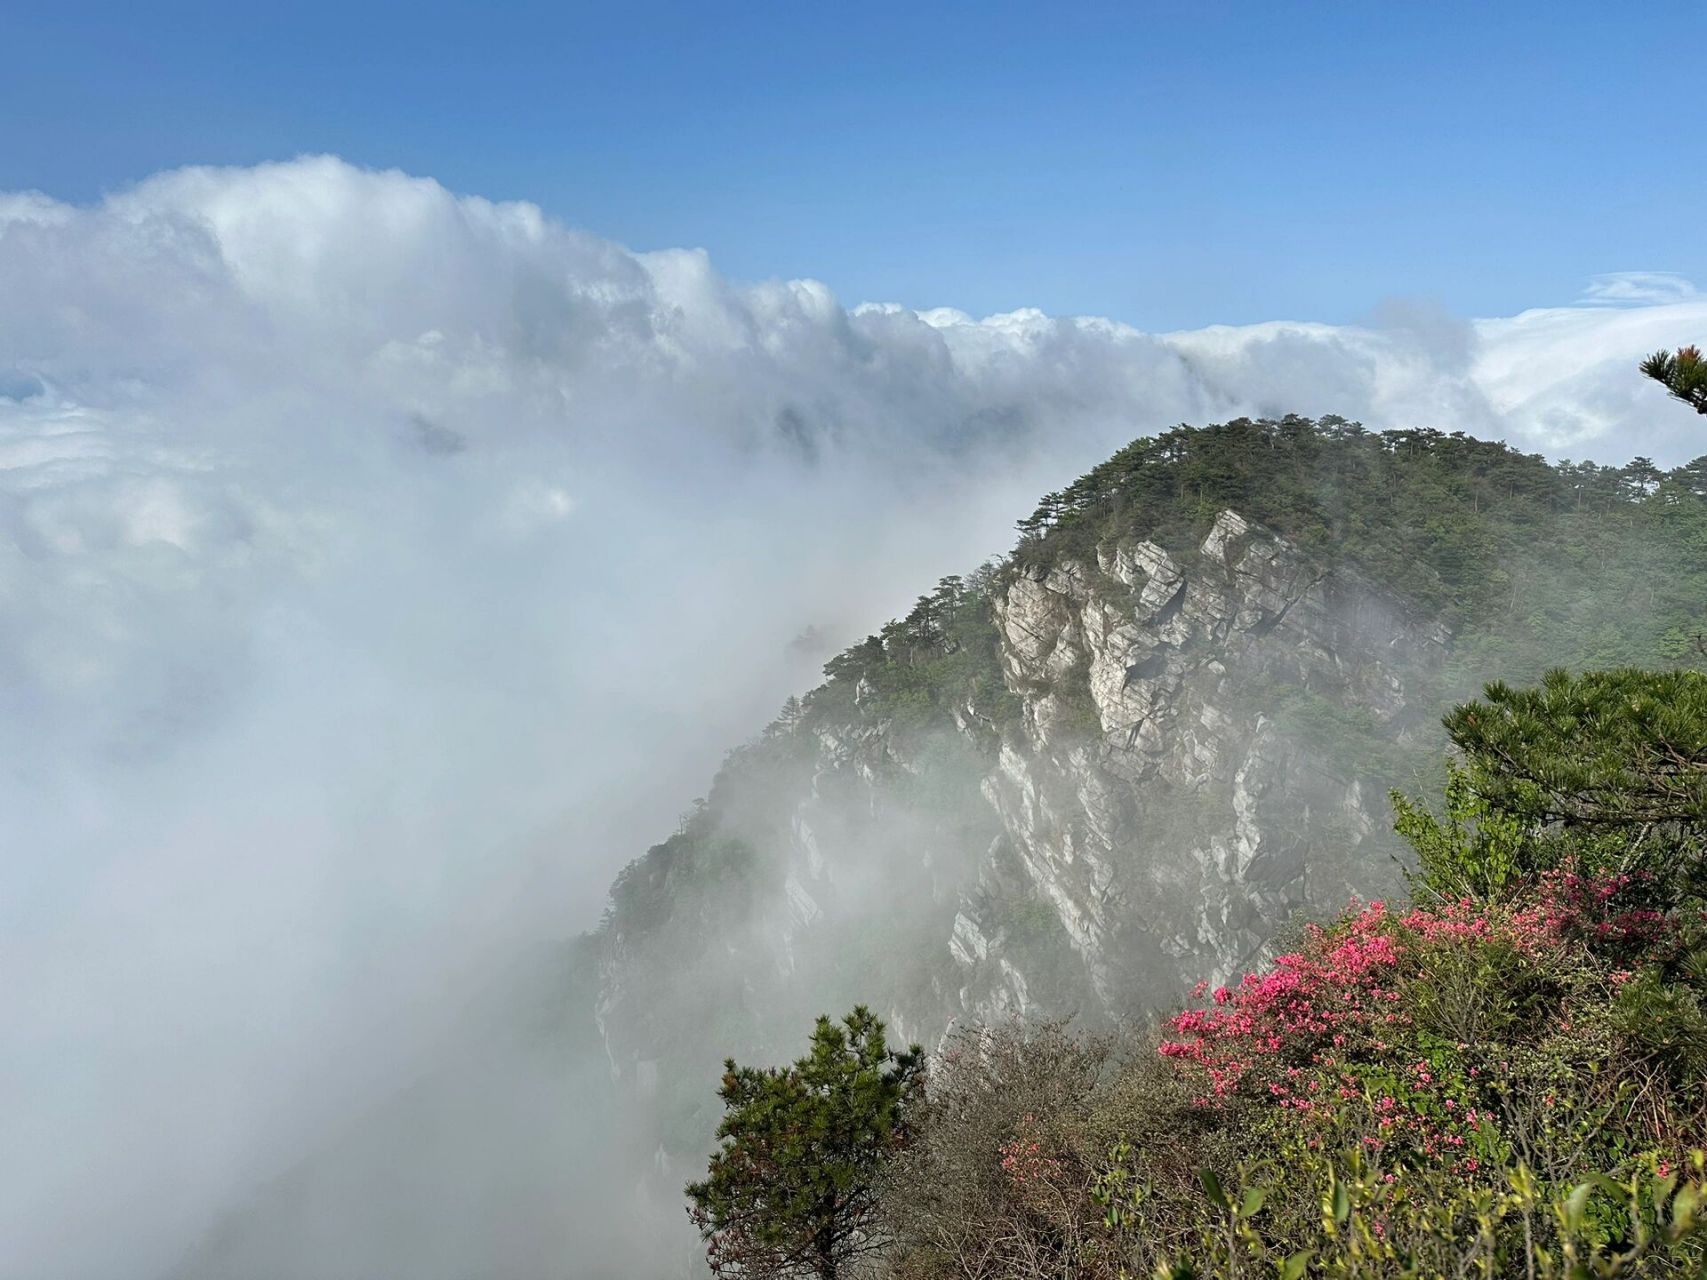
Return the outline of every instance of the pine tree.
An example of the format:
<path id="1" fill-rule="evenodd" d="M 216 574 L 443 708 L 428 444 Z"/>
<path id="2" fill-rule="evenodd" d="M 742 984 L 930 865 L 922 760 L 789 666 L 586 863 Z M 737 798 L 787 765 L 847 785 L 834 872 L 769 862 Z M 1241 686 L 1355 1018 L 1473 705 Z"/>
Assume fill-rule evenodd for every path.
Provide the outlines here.
<path id="1" fill-rule="evenodd" d="M 1652 671 L 1617 669 L 1575 675 L 1561 670 L 1550 671 L 1537 688 L 1515 689 L 1498 682 L 1487 687 L 1484 699 L 1458 706 L 1444 719 L 1448 734 L 1466 758 L 1477 791 L 1498 809 L 1531 821 L 1589 828 L 1675 824 L 1707 829 L 1707 674 L 1690 670 Z"/>
<path id="2" fill-rule="evenodd" d="M 1645 359 L 1640 367 L 1642 373 L 1664 385 L 1672 396 L 1693 408 L 1699 413 L 1707 415 L 1707 359 L 1698 347 L 1692 345 L 1680 348 L 1674 353 L 1659 351 Z"/>
<path id="3" fill-rule="evenodd" d="M 818 1018 L 808 1054 L 785 1068 L 755 1069 L 727 1061 L 719 1095 L 727 1109 L 706 1179 L 687 1187 L 691 1217 L 707 1244 L 707 1258 L 715 1275 L 770 1280 L 839 1280 L 857 1260 L 879 1253 L 886 1242 L 878 1220 L 877 1178 L 888 1156 L 904 1144 L 909 1109 L 922 1093 L 923 1056 L 917 1045 L 902 1054 L 888 1050 L 883 1023 L 861 1005 L 837 1024 L 827 1017 Z"/>

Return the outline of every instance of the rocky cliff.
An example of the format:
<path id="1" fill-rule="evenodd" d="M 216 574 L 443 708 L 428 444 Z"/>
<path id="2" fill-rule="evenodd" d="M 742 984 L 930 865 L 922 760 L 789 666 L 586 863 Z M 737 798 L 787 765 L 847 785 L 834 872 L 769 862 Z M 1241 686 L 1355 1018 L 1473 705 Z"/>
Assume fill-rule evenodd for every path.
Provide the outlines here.
<path id="1" fill-rule="evenodd" d="M 1620 469 L 1563 467 L 1454 434 L 1363 432 L 1353 424 L 1289 419 L 1174 432 L 1135 444 L 1039 507 L 1014 554 L 964 579 L 946 579 L 907 616 L 828 663 L 827 680 L 729 759 L 702 803 L 618 880 L 597 943 L 597 1018 L 609 1073 L 652 1142 L 659 1202 L 672 1202 L 710 1144 L 721 1058 L 776 1062 L 794 1054 L 812 1017 L 867 1002 L 904 1036 L 933 1046 L 956 1022 L 1073 1016 L 1082 1027 L 1139 1021 L 1200 981 L 1221 982 L 1248 964 L 1290 922 L 1393 887 L 1402 869 L 1388 804 L 1389 789 L 1427 790 L 1440 765 L 1439 715 L 1489 676 L 1523 679 L 1547 664 L 1658 663 L 1707 594 L 1707 562 L 1683 548 L 1707 544 L 1707 497 L 1682 468 L 1669 491 L 1631 485 Z"/>
<path id="2" fill-rule="evenodd" d="M 983 788 L 1031 891 L 1050 905 L 1085 964 L 1097 1004 L 1118 1010 L 1136 990 L 1162 997 L 1197 979 L 1220 980 L 1246 961 L 1301 907 L 1335 905 L 1382 882 L 1389 828 L 1385 787 L 1374 757 L 1316 748 L 1286 725 L 1275 694 L 1282 689 L 1327 702 L 1387 742 L 1402 746 L 1414 740 L 1418 718 L 1413 685 L 1438 670 L 1447 637 L 1440 626 L 1407 618 L 1399 604 L 1347 575 L 1322 569 L 1286 541 L 1231 511 L 1221 511 L 1195 553 L 1176 557 L 1149 540 L 1099 547 L 1095 564 L 1065 560 L 1046 573 L 1018 575 L 996 599 L 1004 679 L 1024 704 L 1019 730 L 1004 735 Z M 972 902 L 957 920 L 966 936 L 989 937 Z M 1083 733 L 1087 700 L 1094 732 Z"/>
<path id="3" fill-rule="evenodd" d="M 1442 711 L 1491 677 L 1527 684 L 1546 666 L 1707 664 L 1697 641 L 1707 616 L 1707 458 L 1654 479 L 1653 466 L 1558 465 L 1455 434 L 1363 431 L 1354 424 L 1293 418 L 1174 430 L 1136 442 L 1038 506 L 1009 555 L 964 578 L 945 579 L 902 618 L 828 661 L 825 680 L 729 757 L 701 802 L 617 879 L 599 929 L 493 983 L 421 1077 L 235 1210 L 180 1268 L 184 1278 L 375 1273 L 406 1239 L 422 1275 L 702 1275 L 680 1193 L 711 1149 L 722 1058 L 781 1063 L 800 1054 L 812 1018 L 869 1003 L 904 1037 L 934 1046 L 954 1023 L 1072 1016 L 1082 1028 L 1137 1023 L 1199 982 L 1227 979 L 1295 920 L 1389 888 L 1399 873 L 1386 793 L 1438 794 Z"/>
<path id="4" fill-rule="evenodd" d="M 1325 568 L 1276 533 L 1225 509 L 1197 546 L 1174 553 L 1147 539 L 1113 540 L 1089 558 L 993 576 L 987 590 L 999 692 L 967 695 L 932 716 L 896 712 L 867 677 L 835 712 L 807 702 L 725 770 L 709 804 L 629 874 L 648 883 L 620 885 L 602 956 L 599 1016 L 611 1068 L 645 1106 L 663 1100 L 661 1145 L 703 1127 L 715 1057 L 783 1051 L 815 1011 L 865 999 L 910 1036 L 934 1043 L 957 1019 L 1073 1015 L 1089 1024 L 1142 1013 L 1199 980 L 1229 976 L 1301 909 L 1331 907 L 1392 882 L 1394 848 L 1386 809 L 1392 753 L 1413 746 L 1438 712 L 1416 689 L 1439 671 L 1448 635 L 1352 573 Z M 1314 741 L 1294 711 L 1299 703 L 1330 707 L 1359 742 Z M 899 631 L 884 646 L 891 661 L 917 639 Z"/>

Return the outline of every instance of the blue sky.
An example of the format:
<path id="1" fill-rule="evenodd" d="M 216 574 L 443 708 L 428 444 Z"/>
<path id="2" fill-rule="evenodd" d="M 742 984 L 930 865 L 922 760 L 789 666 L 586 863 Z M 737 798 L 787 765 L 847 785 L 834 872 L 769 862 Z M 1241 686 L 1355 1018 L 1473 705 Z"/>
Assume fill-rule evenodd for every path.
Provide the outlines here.
<path id="1" fill-rule="evenodd" d="M 1707 283 L 1707 166 L 1702 165 L 1700 48 L 1707 44 L 1707 6 L 1555 4 L 692 5 L 449 4 L 12 4 L 6 19 L 7 71 L 0 79 L 0 185 L 86 202 L 168 166 L 249 163 L 315 151 L 434 177 L 457 191 L 536 201 L 554 216 L 638 248 L 701 245 L 736 279 L 816 276 L 845 300 L 1108 315 L 1154 330 L 1285 317 L 1352 322 L 1392 295 L 1431 298 L 1457 314 L 1499 314 L 1573 299 L 1593 273 L 1667 269 Z"/>

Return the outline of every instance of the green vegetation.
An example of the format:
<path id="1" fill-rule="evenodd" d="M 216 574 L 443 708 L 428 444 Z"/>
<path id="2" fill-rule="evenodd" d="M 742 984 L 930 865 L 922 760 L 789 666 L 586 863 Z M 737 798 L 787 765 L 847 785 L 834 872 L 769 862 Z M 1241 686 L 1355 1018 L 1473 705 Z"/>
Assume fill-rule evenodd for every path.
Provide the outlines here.
<path id="1" fill-rule="evenodd" d="M 1099 544 L 1114 538 L 1152 538 L 1177 553 L 1190 553 L 1220 510 L 1232 509 L 1296 542 L 1325 565 L 1353 570 L 1469 639 L 1482 633 L 1512 635 L 1530 649 L 1542 637 L 1595 665 L 1648 661 L 1661 630 L 1700 628 L 1697 610 L 1707 569 L 1707 457 L 1665 473 L 1641 457 L 1623 467 L 1548 462 L 1500 444 L 1432 430 L 1369 432 L 1343 419 L 1241 420 L 1201 429 L 1184 426 L 1131 444 L 1045 502 L 1021 524 L 1018 566 L 1046 565 L 1066 554 L 1090 560 Z M 1655 606 L 1656 631 L 1630 630 L 1632 600 Z"/>
<path id="2" fill-rule="evenodd" d="M 1707 674 L 1623 669 L 1574 676 L 1554 671 L 1532 689 L 1494 685 L 1445 717 L 1454 752 L 1442 817 L 1400 797 L 1397 822 L 1419 857 L 1410 904 L 1358 903 L 1328 924 L 1308 927 L 1292 949 L 1128 1042 L 1074 1037 L 1057 1024 L 968 1029 L 949 1042 L 903 1129 L 884 1111 L 871 1136 L 883 1169 L 860 1165 L 860 1184 L 881 1190 L 859 1240 L 884 1247 L 869 1273 L 911 1278 L 1330 1277 L 1366 1280 L 1437 1277 L 1688 1277 L 1707 1273 L 1707 883 L 1701 855 L 1707 836 Z M 762 1219 L 775 1198 L 750 1200 Z"/>
<path id="3" fill-rule="evenodd" d="M 1011 721 L 1018 704 L 1002 681 L 993 620 L 993 596 L 1014 573 L 1041 573 L 1070 558 L 1095 571 L 1098 547 L 1148 538 L 1188 562 L 1218 513 L 1229 508 L 1295 542 L 1320 563 L 1370 583 L 1403 610 L 1441 622 L 1455 638 L 1442 695 L 1471 689 L 1496 673 L 1531 681 L 1549 666 L 1643 666 L 1707 660 L 1707 458 L 1665 472 L 1643 457 L 1621 467 L 1545 460 L 1498 443 L 1428 429 L 1374 433 L 1344 419 L 1290 417 L 1175 429 L 1134 442 L 1044 502 L 1018 526 L 1021 538 L 1011 556 L 964 578 L 947 578 L 908 614 L 829 662 L 826 684 L 803 700 L 807 725 L 858 712 L 911 732 L 951 722 L 957 711 L 996 727 Z M 1313 726 L 1335 713 L 1281 689 L 1278 709 Z M 1073 700 L 1083 680 L 1060 689 L 1088 733 L 1096 730 L 1095 716 Z M 1379 743 L 1369 737 L 1343 741 L 1343 751 L 1363 757 Z"/>
<path id="4" fill-rule="evenodd" d="M 1433 431 L 1371 433 L 1350 422 L 1290 417 L 1178 429 L 1134 443 L 1050 499 L 1024 522 L 1010 556 L 939 584 L 904 616 L 829 661 L 824 684 L 788 704 L 773 725 L 733 754 L 677 831 L 622 873 L 597 940 L 601 1037 L 638 1125 L 669 1157 L 699 1156 L 720 1116 L 709 1086 L 729 1049 L 746 1061 L 783 1061 L 818 1011 L 866 1001 L 920 1029 L 945 1025 L 961 1008 L 966 977 L 945 948 L 961 903 L 982 902 L 977 924 L 1024 979 L 1031 1006 L 1098 1019 L 1150 1009 L 1156 992 L 1119 981 L 1105 992 L 1007 842 L 1006 820 L 980 788 L 996 773 L 1003 742 L 1023 748 L 1022 698 L 1051 695 L 1058 740 L 1082 733 L 1087 760 L 1107 757 L 1082 666 L 1025 689 L 1002 666 L 997 604 L 1022 575 L 1041 579 L 1071 562 L 1112 610 L 1131 589 L 1097 569 L 1097 550 L 1153 538 L 1191 573 L 1212 572 L 1196 552 L 1218 512 L 1230 508 L 1292 540 L 1337 578 L 1347 600 L 1401 617 L 1414 634 L 1440 622 L 1441 660 L 1403 664 L 1405 711 L 1388 721 L 1290 667 L 1231 663 L 1216 704 L 1236 726 L 1263 721 L 1280 741 L 1370 796 L 1395 786 L 1444 801 L 1403 810 L 1404 835 L 1430 859 L 1439 888 L 1478 898 L 1521 892 L 1570 845 L 1583 870 L 1655 873 L 1683 827 L 1657 821 L 1647 830 L 1538 823 L 1532 810 L 1508 819 L 1495 774 L 1476 775 L 1472 735 L 1459 735 L 1464 782 L 1448 778 L 1434 713 L 1498 676 L 1530 687 L 1549 669 L 1707 667 L 1707 457 L 1666 472 L 1640 458 L 1623 467 L 1550 462 L 1500 445 Z M 1179 1186 L 1201 1198 L 1197 1167 L 1215 1167 L 1230 1186 L 1253 1155 L 1150 1054 L 1110 1050 L 1082 1129 L 1054 1117 L 1087 1190 L 1121 1139 L 1147 1151 L 1145 1170 L 1171 1166 L 1154 1151 L 1185 1132 Z M 1397 878 L 1387 860 L 1403 843 L 1368 836 L 1363 811 L 1317 800 L 1265 816 L 1265 831 L 1307 847 L 1312 901 Z M 1193 787 L 1150 778 L 1140 784 L 1145 841 L 1164 860 L 1226 820 L 1232 780 L 1212 775 Z M 1681 1062 L 1690 1043 L 1690 986 L 1653 967 L 1621 987 L 1619 1018 L 1654 1028 L 1654 1053 Z M 1112 1109 L 1111 1097 L 1182 1096 L 1177 1110 Z M 1659 903 L 1678 887 L 1660 876 L 1621 891 Z M 1115 972 L 1136 975 L 1149 958 L 1134 948 L 1106 957 Z M 1571 751 L 1571 725 L 1560 719 L 1536 752 Z M 1623 745 L 1577 763 L 1594 787 Z M 1611 726 L 1612 693 L 1588 722 Z M 1629 1167 L 1612 1159 L 1602 1169 L 1623 1180 Z M 998 1224 L 1012 1204 L 987 1200 Z M 1655 705 L 1686 705 L 1671 689 Z"/>
<path id="5" fill-rule="evenodd" d="M 875 1181 L 886 1159 L 905 1141 L 908 1112 L 917 1099 L 921 1080 L 921 1051 L 894 1052 L 887 1048 L 883 1024 L 862 1006 L 838 1024 L 819 1018 L 808 1054 L 786 1068 L 754 1069 L 727 1060 L 720 1095 L 728 1113 L 717 1131 L 722 1146 L 711 1159 L 708 1178 L 687 1187 L 693 1220 L 708 1244 L 707 1256 L 715 1275 L 836 1280 L 858 1261 L 880 1252 L 884 1244 Z"/>
<path id="6" fill-rule="evenodd" d="M 1000 569 L 992 563 L 965 577 L 947 576 L 905 616 L 829 661 L 824 670 L 828 682 L 802 700 L 807 726 L 860 709 L 865 717 L 881 717 L 902 735 L 938 726 L 963 707 L 992 723 L 1011 718 L 1018 706 L 1001 680 L 992 593 Z"/>
<path id="7" fill-rule="evenodd" d="M 1642 373 L 1665 386 L 1670 395 L 1693 408 L 1699 413 L 1707 415 L 1707 361 L 1696 346 L 1685 346 L 1671 353 L 1662 350 L 1648 357 L 1640 367 Z"/>
<path id="8" fill-rule="evenodd" d="M 1489 686 L 1486 701 L 1458 707 L 1445 720 L 1450 738 L 1467 757 L 1477 785 L 1498 808 L 1530 823 L 1558 822 L 1568 831 L 1606 827 L 1664 828 L 1674 838 L 1707 822 L 1707 685 L 1697 672 L 1612 670 L 1574 677 L 1563 671 L 1550 672 L 1538 688 L 1515 690 L 1501 683 Z"/>

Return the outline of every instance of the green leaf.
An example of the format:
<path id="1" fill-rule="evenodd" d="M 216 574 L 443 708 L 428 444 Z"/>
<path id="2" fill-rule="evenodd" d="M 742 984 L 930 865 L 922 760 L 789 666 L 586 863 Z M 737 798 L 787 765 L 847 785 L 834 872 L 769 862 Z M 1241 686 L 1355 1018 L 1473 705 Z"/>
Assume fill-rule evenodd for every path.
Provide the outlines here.
<path id="1" fill-rule="evenodd" d="M 1678 1176 L 1674 1173 L 1661 1177 L 1655 1177 L 1651 1191 L 1651 1202 L 1656 1213 L 1661 1211 L 1670 1199 L 1673 1191 L 1677 1187 Z"/>
<path id="2" fill-rule="evenodd" d="M 1207 1168 L 1199 1169 L 1199 1179 L 1208 1198 L 1217 1208 L 1226 1211 L 1230 1209 L 1230 1203 L 1217 1176 Z"/>
<path id="3" fill-rule="evenodd" d="M 1590 1183 L 1584 1182 L 1573 1188 L 1568 1197 L 1565 1206 L 1566 1225 L 1573 1231 L 1581 1230 L 1588 1200 L 1593 1188 Z"/>
<path id="4" fill-rule="evenodd" d="M 1693 1226 L 1703 1204 L 1703 1196 L 1700 1190 L 1693 1186 L 1686 1185 L 1677 1194 L 1672 1203 L 1671 1211 L 1673 1224 L 1686 1229 Z"/>

